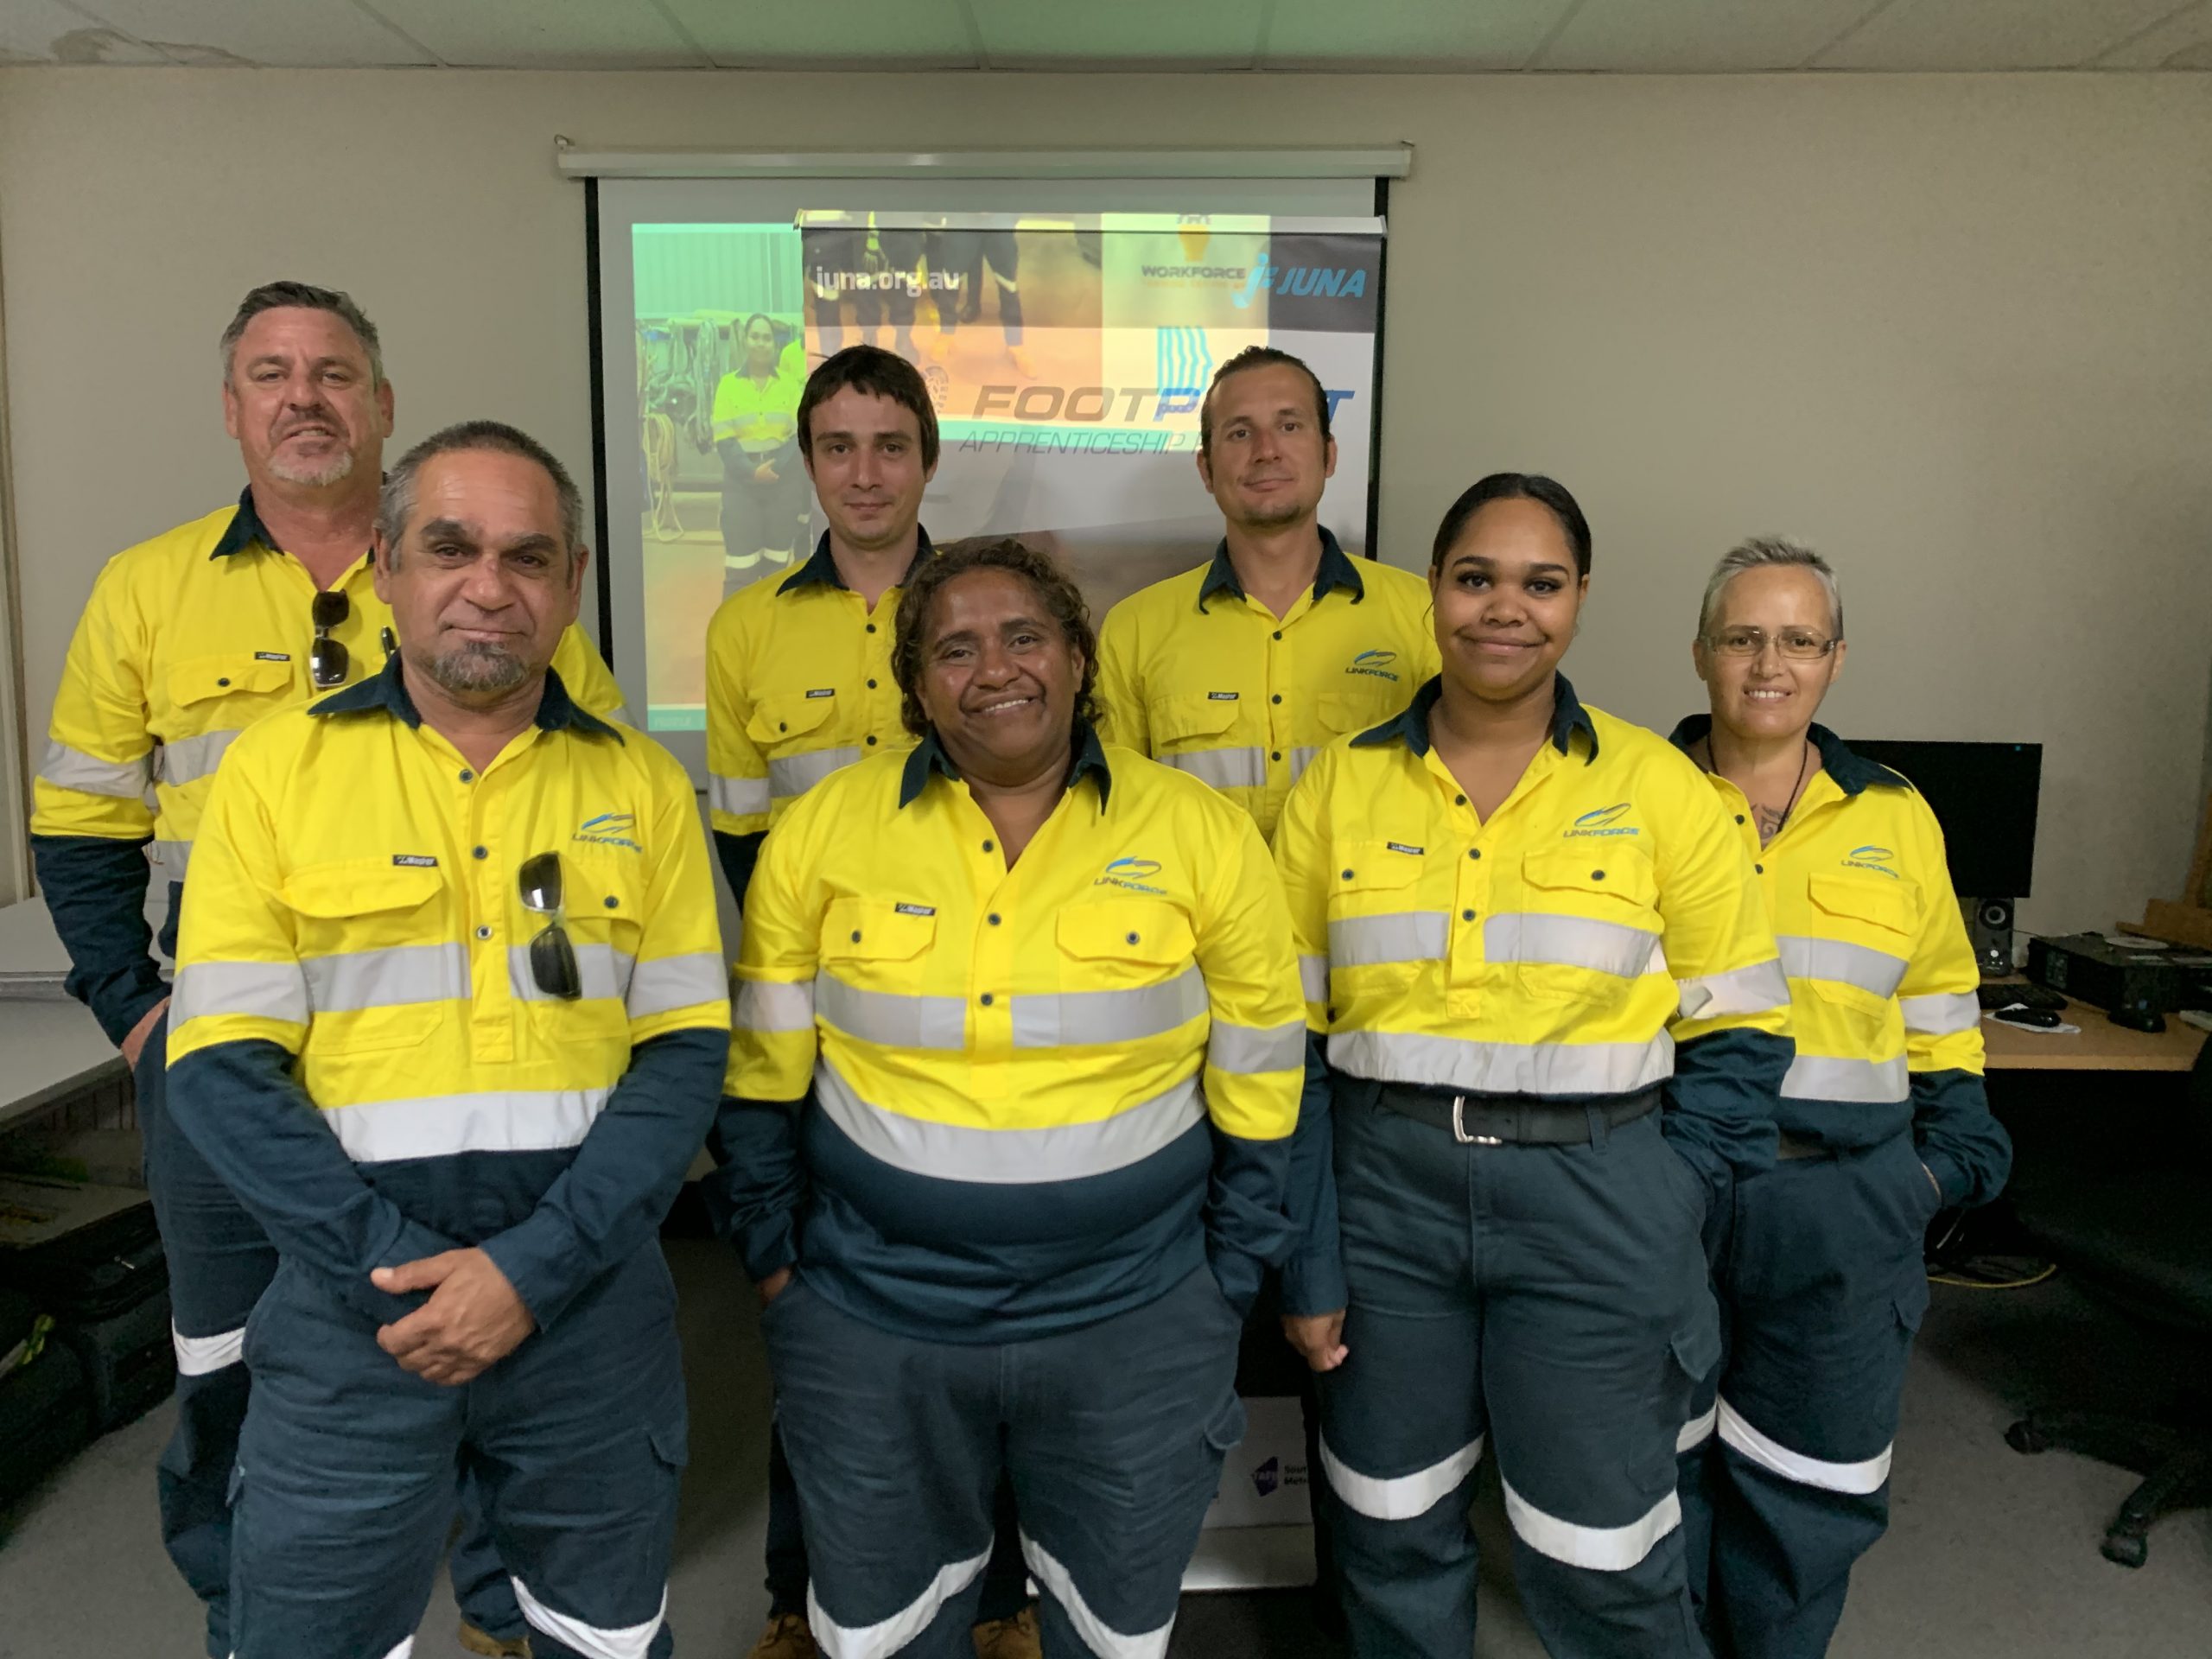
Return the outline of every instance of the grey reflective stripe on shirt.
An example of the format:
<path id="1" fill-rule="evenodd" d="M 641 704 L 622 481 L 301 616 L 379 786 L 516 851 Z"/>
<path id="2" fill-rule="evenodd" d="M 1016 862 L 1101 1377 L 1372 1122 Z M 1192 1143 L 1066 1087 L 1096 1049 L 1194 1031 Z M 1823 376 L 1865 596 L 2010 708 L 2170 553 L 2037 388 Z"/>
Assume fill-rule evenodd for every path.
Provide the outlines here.
<path id="1" fill-rule="evenodd" d="M 772 802 L 771 785 L 767 778 L 741 778 L 715 774 L 710 775 L 709 802 L 713 810 L 737 816 L 755 816 L 768 813 Z"/>
<path id="2" fill-rule="evenodd" d="M 233 1016 L 258 1017 L 305 1026 L 309 1015 L 308 983 L 297 962 L 204 961 L 185 967 L 175 977 L 169 1018 L 173 1029 L 197 1018 Z"/>
<path id="3" fill-rule="evenodd" d="M 1788 986 L 1780 961 L 1772 958 L 1732 970 L 1678 981 L 1678 1007 L 1681 1018 L 1692 1020 L 1757 1014 L 1788 1007 L 1790 999 Z"/>
<path id="4" fill-rule="evenodd" d="M 965 1047 L 966 1003 L 959 997 L 913 995 L 865 989 L 850 985 L 824 969 L 817 974 L 813 988 L 814 1004 L 821 1018 L 836 1029 L 853 1038 L 884 1046 L 957 1052 Z"/>
<path id="5" fill-rule="evenodd" d="M 1815 937 L 1779 935 L 1777 944 L 1785 973 L 1791 978 L 1819 979 L 1853 985 L 1880 998 L 1893 996 L 1908 965 L 1907 959 L 1856 944 Z"/>
<path id="6" fill-rule="evenodd" d="M 577 1090 L 493 1091 L 390 1100 L 323 1109 L 323 1117 L 353 1162 L 377 1163 L 480 1152 L 524 1152 L 567 1149 L 581 1144 L 612 1092 L 608 1087 Z"/>
<path id="7" fill-rule="evenodd" d="M 1982 1015 L 1978 998 L 1973 992 L 1951 994 L 1933 994 L 1904 997 L 1899 1005 L 1906 1030 L 1913 1034 L 1936 1037 L 1955 1034 L 1976 1028 Z"/>
<path id="8" fill-rule="evenodd" d="M 682 954 L 637 962 L 631 971 L 625 999 L 626 1016 L 634 1021 L 688 1007 L 727 1001 L 728 995 L 728 967 L 718 950 Z"/>
<path id="9" fill-rule="evenodd" d="M 1494 963 L 1509 962 L 1579 967 L 1624 978 L 1637 978 L 1648 970 L 1659 940 L 1658 933 L 1622 924 L 1571 916 L 1531 912 L 1507 912 L 1491 915 L 1482 922 L 1484 956 Z"/>
<path id="10" fill-rule="evenodd" d="M 1861 1103 L 1892 1103 L 1910 1098 L 1910 1077 L 1907 1058 L 1903 1053 L 1885 1061 L 1800 1054 L 1793 1059 L 1781 1088 L 1783 1097 L 1794 1100 Z"/>
<path id="11" fill-rule="evenodd" d="M 769 783 L 772 798 L 779 800 L 797 798 L 837 771 L 861 760 L 861 749 L 847 747 L 774 758 L 769 761 Z"/>
<path id="12" fill-rule="evenodd" d="M 1208 1001 L 1203 972 L 1194 964 L 1173 979 L 1157 984 L 1130 988 L 1015 996 L 1011 1002 L 1012 1040 L 1016 1048 L 1033 1049 L 1139 1041 L 1171 1032 L 1207 1011 Z"/>
<path id="13" fill-rule="evenodd" d="M 467 998 L 472 987 L 467 949 L 457 942 L 441 944 L 394 947 L 302 958 L 313 1008 L 319 1013 L 337 1013 Z"/>
<path id="14" fill-rule="evenodd" d="M 37 778 L 49 785 L 82 793 L 117 798 L 137 799 L 143 797 L 152 775 L 151 757 L 123 762 L 109 762 L 58 741 L 50 741 Z"/>
<path id="15" fill-rule="evenodd" d="M 1307 1001 L 1326 1003 L 1329 993 L 1329 957 L 1320 955 L 1302 954 L 1299 960 L 1302 990 Z"/>
<path id="16" fill-rule="evenodd" d="M 736 985 L 732 1021 L 735 1028 L 764 1034 L 812 1030 L 815 1021 L 815 993 L 813 982 L 790 982 L 741 979 Z"/>
<path id="17" fill-rule="evenodd" d="M 1164 764 L 1193 775 L 1216 789 L 1264 787 L 1266 782 L 1267 751 L 1256 747 L 1236 747 L 1191 751 L 1155 757 Z"/>
<path id="18" fill-rule="evenodd" d="M 1327 1058 L 1338 1070 L 1375 1080 L 1448 1088 L 1470 1092 L 1547 1096 L 1627 1093 L 1662 1081 L 1673 1075 L 1673 1042 L 1663 1032 L 1648 1043 L 1584 1044 L 1516 1044 L 1368 1030 L 1335 1033 L 1327 1039 Z"/>
<path id="19" fill-rule="evenodd" d="M 1290 782 L 1294 784 L 1301 778 L 1303 773 L 1322 751 L 1319 746 L 1294 747 L 1289 753 Z"/>
<path id="20" fill-rule="evenodd" d="M 621 1000 L 626 995 L 632 971 L 632 957 L 606 944 L 587 944 L 572 946 L 578 965 L 582 999 Z M 539 988 L 532 974 L 528 945 L 510 946 L 507 954 L 510 994 L 518 1001 L 559 1001 L 553 994 Z"/>
<path id="21" fill-rule="evenodd" d="M 224 729 L 164 742 L 154 753 L 152 768 L 155 779 L 173 786 L 181 785 L 215 773 L 225 753 L 241 732 Z"/>
<path id="22" fill-rule="evenodd" d="M 1448 918 L 1446 912 L 1423 911 L 1344 918 L 1329 922 L 1329 962 L 1333 968 L 1339 969 L 1395 962 L 1441 959 L 1447 951 Z"/>
<path id="23" fill-rule="evenodd" d="M 825 1059 L 815 1067 L 816 1100 L 832 1122 L 867 1155 L 910 1173 L 942 1179 L 1006 1185 L 1032 1185 L 1101 1175 L 1138 1163 L 1166 1147 L 1205 1119 L 1198 1079 L 1189 1078 L 1160 1095 L 1104 1119 L 1045 1128 L 985 1129 L 906 1116 L 864 1102 Z"/>
<path id="24" fill-rule="evenodd" d="M 1256 1028 L 1214 1020 L 1208 1039 L 1207 1063 L 1213 1070 L 1228 1074 L 1253 1075 L 1303 1069 L 1306 1027 L 1302 1019 L 1272 1028 Z"/>

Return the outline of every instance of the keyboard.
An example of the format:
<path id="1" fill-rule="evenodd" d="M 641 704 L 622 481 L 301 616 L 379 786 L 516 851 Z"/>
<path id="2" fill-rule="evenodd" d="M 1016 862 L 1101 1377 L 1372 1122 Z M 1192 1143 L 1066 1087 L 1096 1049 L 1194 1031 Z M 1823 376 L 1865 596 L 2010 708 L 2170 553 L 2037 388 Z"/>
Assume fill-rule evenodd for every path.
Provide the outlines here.
<path id="1" fill-rule="evenodd" d="M 2056 1011 L 2063 1010 L 2066 1006 L 2066 999 L 2059 994 L 2041 986 L 2024 982 L 1984 982 L 1976 988 L 1979 1005 L 1985 1012 L 2017 1005 Z"/>

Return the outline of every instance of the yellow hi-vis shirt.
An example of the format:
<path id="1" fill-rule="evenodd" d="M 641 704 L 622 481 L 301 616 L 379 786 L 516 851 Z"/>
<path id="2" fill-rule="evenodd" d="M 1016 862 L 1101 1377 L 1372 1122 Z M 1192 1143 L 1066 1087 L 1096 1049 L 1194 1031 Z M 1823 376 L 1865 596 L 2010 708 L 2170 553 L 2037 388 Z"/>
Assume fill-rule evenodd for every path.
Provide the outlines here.
<path id="1" fill-rule="evenodd" d="M 1657 735 L 1581 704 L 1560 676 L 1552 733 L 1504 803 L 1482 821 L 1427 741 L 1427 717 L 1442 689 L 1432 680 L 1398 720 L 1326 749 L 1291 795 L 1274 842 L 1301 952 L 1308 1020 L 1336 1070 L 1358 1077 L 1486 1095 L 1586 1100 L 1667 1085 L 1669 1133 L 1745 1170 L 1772 1160 L 1771 1092 L 1788 1061 L 1789 995 L 1748 857 L 1696 767 Z"/>
<path id="2" fill-rule="evenodd" d="M 804 391 L 804 375 L 794 379 L 780 366 L 763 386 L 740 371 L 724 374 L 718 384 L 712 404 L 712 435 L 715 442 L 734 438 L 745 452 L 757 454 L 773 451 L 794 441 L 797 432 L 796 412 Z"/>
<path id="3" fill-rule="evenodd" d="M 721 603 L 708 629 L 708 749 L 711 826 L 719 836 L 744 836 L 765 832 L 801 795 L 842 766 L 880 753 L 902 753 L 915 747 L 901 720 L 901 700 L 891 671 L 895 617 L 905 582 L 886 591 L 873 609 L 838 575 L 825 532 L 808 562 L 780 580 L 752 582 Z M 934 552 L 925 531 L 907 573 Z"/>
<path id="4" fill-rule="evenodd" d="M 1762 849 L 1751 810 L 1739 788 L 1715 772 L 1707 777 L 1752 860 L 1790 988 L 1796 1056 L 1782 1086 L 1777 1122 L 1785 1133 L 1835 1147 L 1868 1147 L 1910 1128 L 1949 1203 L 1975 1203 L 1994 1196 L 2009 1166 L 2009 1141 L 1986 1108 L 1978 969 L 1948 874 L 1941 827 L 1925 800 L 1901 775 L 1862 758 L 1817 724 L 1809 734 L 1822 760 L 1772 841 Z M 1710 717 L 1695 716 L 1677 727 L 1673 741 L 1687 751 L 1709 734 Z"/>
<path id="5" fill-rule="evenodd" d="M 1208 782 L 1254 817 L 1264 837 L 1272 835 L 1284 800 L 1314 755 L 1337 738 L 1366 729 L 1397 713 L 1439 666 L 1427 582 L 1409 571 L 1346 556 L 1325 528 L 1321 560 L 1313 585 L 1281 619 L 1242 591 L 1224 542 L 1209 564 L 1145 588 L 1114 606 L 1102 626 L 1098 683 L 1103 735 Z"/>
<path id="6" fill-rule="evenodd" d="M 722 1131 L 737 1234 L 752 1271 L 764 1274 L 791 1259 L 793 1143 L 803 1145 L 810 1201 L 797 1255 L 808 1281 L 869 1319 L 932 1330 L 1041 1331 L 1097 1321 L 1159 1296 L 1209 1258 L 1231 1297 L 1248 1297 L 1290 1243 L 1282 1198 L 1304 1075 L 1305 1036 L 1288 921 L 1268 852 L 1249 822 L 1209 790 L 1127 751 L 1104 747 L 1084 727 L 1065 793 L 1011 869 L 988 819 L 936 741 L 848 768 L 809 794 L 768 836 L 746 915 Z"/>
<path id="7" fill-rule="evenodd" d="M 694 790 L 679 763 L 648 738 L 581 711 L 550 674 L 535 721 L 480 771 L 418 716 L 396 660 L 375 678 L 256 726 L 233 745 L 207 804 L 181 932 L 168 1051 L 172 1109 L 254 1212 L 289 1260 L 297 1250 L 359 1299 L 386 1239 L 360 1236 L 354 1210 L 384 1205 L 441 1239 L 486 1247 L 542 1325 L 616 1258 L 647 1243 L 714 1109 L 714 1068 L 727 1060 L 728 981 Z M 530 945 L 551 924 L 565 928 L 580 971 L 581 997 L 564 1001 L 532 972 Z M 524 907 L 518 872 L 543 854 L 558 855 L 562 912 L 549 917 Z M 310 1107 L 353 1172 L 300 1122 Z M 339 1214 L 300 1200 L 336 1181 Z"/>
<path id="8" fill-rule="evenodd" d="M 182 882 L 208 790 L 225 752 L 242 731 L 273 712 L 298 708 L 339 688 L 313 686 L 308 664 L 315 583 L 297 560 L 274 550 L 246 491 L 238 502 L 119 553 L 103 569 L 73 636 L 53 709 L 48 751 L 34 783 L 33 835 L 154 841 L 150 857 L 162 880 Z M 330 635 L 347 649 L 351 683 L 376 676 L 386 664 L 379 633 L 392 621 L 390 608 L 375 595 L 367 552 L 332 585 L 349 600 L 349 616 Z M 594 645 L 574 626 L 563 637 L 552 664 L 582 708 L 621 718 L 621 694 Z"/>

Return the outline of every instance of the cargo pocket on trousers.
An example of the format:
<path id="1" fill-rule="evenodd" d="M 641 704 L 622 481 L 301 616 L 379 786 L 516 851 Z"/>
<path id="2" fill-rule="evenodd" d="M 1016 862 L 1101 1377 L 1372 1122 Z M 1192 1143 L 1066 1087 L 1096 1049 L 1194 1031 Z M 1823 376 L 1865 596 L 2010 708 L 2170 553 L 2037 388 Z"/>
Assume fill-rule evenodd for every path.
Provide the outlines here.
<path id="1" fill-rule="evenodd" d="M 1904 1339 L 1909 1343 L 1920 1329 L 1932 1298 L 1924 1267 L 1915 1261 L 1909 1278 L 1900 1285 L 1893 1298 L 1893 1307 Z"/>
<path id="2" fill-rule="evenodd" d="M 1670 1338 L 1669 1347 L 1675 1363 L 1690 1385 L 1700 1383 L 1712 1375 L 1720 1360 L 1721 1350 L 1718 1308 L 1709 1290 L 1700 1292 L 1698 1309 L 1692 1320 Z"/>
<path id="3" fill-rule="evenodd" d="M 689 1463 L 688 1414 L 680 1415 L 672 1422 L 657 1425 L 648 1429 L 648 1438 L 655 1458 L 672 1477 L 680 1476 Z"/>

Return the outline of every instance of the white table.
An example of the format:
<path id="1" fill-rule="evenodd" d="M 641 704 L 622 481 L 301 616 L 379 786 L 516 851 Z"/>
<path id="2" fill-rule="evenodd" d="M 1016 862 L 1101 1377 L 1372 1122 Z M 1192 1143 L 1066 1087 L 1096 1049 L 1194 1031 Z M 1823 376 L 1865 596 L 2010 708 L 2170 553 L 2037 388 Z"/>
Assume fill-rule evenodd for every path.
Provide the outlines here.
<path id="1" fill-rule="evenodd" d="M 0 997 L 0 1126 L 39 1111 L 88 1086 L 120 1077 L 125 1069 L 122 1058 L 88 1010 L 56 992 L 47 996 L 20 998 Z M 68 961 L 41 900 L 31 899 L 0 909 L 0 968 L 11 972 L 42 969 L 66 970 Z"/>

